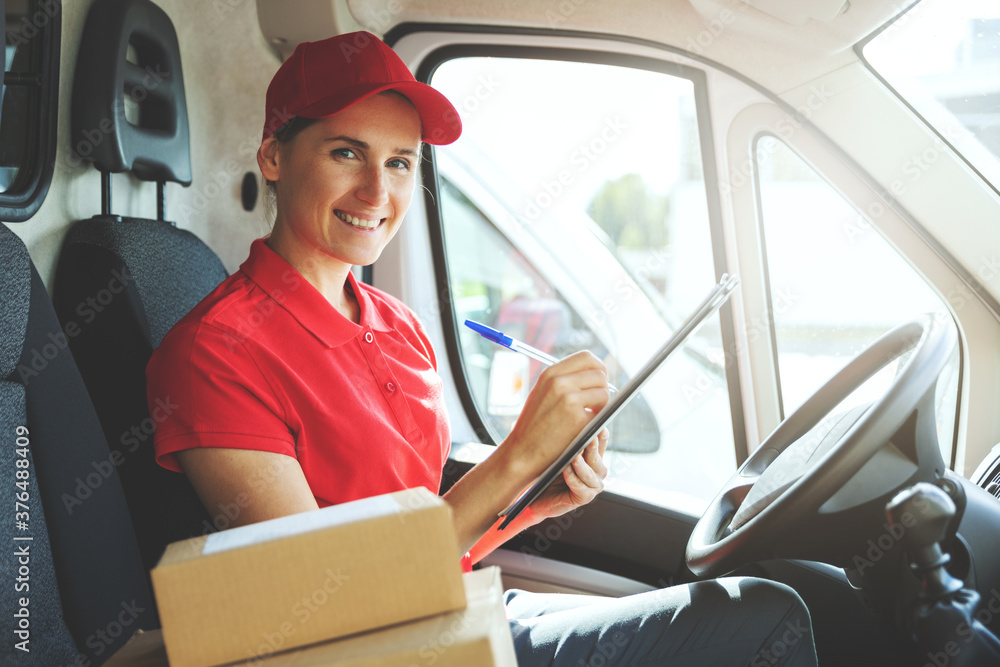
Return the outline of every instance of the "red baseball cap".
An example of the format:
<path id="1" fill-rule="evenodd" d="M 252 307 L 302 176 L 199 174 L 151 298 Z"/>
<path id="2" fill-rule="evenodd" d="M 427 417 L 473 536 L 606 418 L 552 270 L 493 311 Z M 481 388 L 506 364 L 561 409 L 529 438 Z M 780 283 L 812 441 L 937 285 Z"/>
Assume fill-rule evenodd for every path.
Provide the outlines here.
<path id="1" fill-rule="evenodd" d="M 339 35 L 315 42 L 300 43 L 289 58 L 281 65 L 269 84 L 266 96 L 266 114 L 262 140 L 294 116 L 316 119 L 329 117 L 360 101 L 385 90 L 395 90 L 407 97 L 417 110 L 422 124 L 422 141 L 437 145 L 452 143 L 461 135 L 462 125 L 457 111 L 445 96 L 433 88 L 416 80 L 402 60 L 383 42 L 371 33 L 361 31 Z"/>

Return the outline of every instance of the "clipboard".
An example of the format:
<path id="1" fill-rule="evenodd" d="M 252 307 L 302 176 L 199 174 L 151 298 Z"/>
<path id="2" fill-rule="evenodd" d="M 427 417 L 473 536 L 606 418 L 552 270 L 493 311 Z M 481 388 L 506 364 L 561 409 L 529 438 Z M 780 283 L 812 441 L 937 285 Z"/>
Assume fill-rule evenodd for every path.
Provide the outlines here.
<path id="1" fill-rule="evenodd" d="M 585 448 L 610 420 L 618 414 L 645 383 L 666 360 L 710 316 L 716 312 L 732 293 L 739 283 L 739 276 L 723 274 L 718 284 L 714 286 L 694 311 L 674 333 L 632 378 L 614 394 L 607 404 L 602 408 L 556 460 L 507 508 L 498 515 L 504 518 L 497 529 L 502 530 L 547 489 Z"/>

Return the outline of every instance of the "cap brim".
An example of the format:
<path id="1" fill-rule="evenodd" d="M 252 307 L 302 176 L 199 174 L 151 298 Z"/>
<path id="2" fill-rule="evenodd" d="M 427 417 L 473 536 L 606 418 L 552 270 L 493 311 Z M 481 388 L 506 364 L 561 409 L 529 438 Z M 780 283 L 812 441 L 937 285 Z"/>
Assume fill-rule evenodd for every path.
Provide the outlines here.
<path id="1" fill-rule="evenodd" d="M 417 111 L 421 121 L 422 131 L 422 140 L 426 143 L 437 145 L 449 144 L 458 139 L 462 131 L 462 124 L 457 110 L 445 96 L 429 85 L 415 81 L 387 82 L 358 84 L 321 99 L 296 112 L 298 116 L 314 119 L 326 118 L 378 93 L 388 90 L 395 90 L 408 98 Z"/>

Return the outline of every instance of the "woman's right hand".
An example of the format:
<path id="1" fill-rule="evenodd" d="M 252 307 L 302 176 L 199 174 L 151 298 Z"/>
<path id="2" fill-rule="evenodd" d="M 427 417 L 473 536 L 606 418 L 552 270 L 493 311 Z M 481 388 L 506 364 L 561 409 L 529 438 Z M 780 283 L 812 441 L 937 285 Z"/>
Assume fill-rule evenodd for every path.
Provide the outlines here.
<path id="1" fill-rule="evenodd" d="M 518 530 L 491 531 L 481 543 L 475 544 L 497 520 L 498 513 L 520 493 L 556 459 L 609 399 L 605 365 L 590 352 L 579 352 L 544 370 L 529 394 L 512 431 L 491 456 L 473 468 L 454 484 L 444 497 L 452 508 L 460 555 L 475 546 L 478 559 L 515 534 Z M 530 524 L 535 514 L 528 511 L 521 515 L 518 531 Z"/>
<path id="2" fill-rule="evenodd" d="M 523 408 L 511 432 L 499 447 L 497 453 L 508 461 L 509 468 L 524 476 L 525 485 L 529 483 L 557 458 L 610 398 L 606 368 L 598 358 L 587 350 L 574 354 L 543 370 L 534 386 L 529 393 Z"/>

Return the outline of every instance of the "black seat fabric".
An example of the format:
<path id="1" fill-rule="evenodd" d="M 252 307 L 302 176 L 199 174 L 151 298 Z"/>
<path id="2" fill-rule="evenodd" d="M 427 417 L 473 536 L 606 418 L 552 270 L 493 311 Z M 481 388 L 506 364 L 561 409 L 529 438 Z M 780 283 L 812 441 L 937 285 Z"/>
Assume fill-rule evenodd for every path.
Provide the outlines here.
<path id="1" fill-rule="evenodd" d="M 191 180 L 189 134 L 180 51 L 176 33 L 168 15 L 151 0 L 94 0 L 88 12 L 74 77 L 71 126 L 75 146 L 82 146 L 102 176 L 102 214 L 76 223 L 65 238 L 53 290 L 57 313 L 65 326 L 76 328 L 70 343 L 115 458 L 146 569 L 153 567 L 169 542 L 210 531 L 213 525 L 185 476 L 162 469 L 154 461 L 152 435 L 157 421 L 174 408 L 170 396 L 152 397 L 155 406 L 151 416 L 146 399 L 144 367 L 168 330 L 227 275 L 219 258 L 195 236 L 165 220 L 165 183 L 189 184 Z M 158 182 L 158 220 L 111 216 L 111 174 L 126 171 L 138 179 Z M 125 118 L 126 96 L 141 100 L 139 116 L 131 122 Z M 87 142 L 99 128 L 101 142 Z M 135 58 L 126 58 L 132 48 Z"/>
<path id="2" fill-rule="evenodd" d="M 117 463 L 144 562 L 150 570 L 169 543 L 211 530 L 212 522 L 185 476 L 160 468 L 154 461 L 152 435 L 158 418 L 175 408 L 170 396 L 151 397 L 157 408 L 150 417 L 145 390 L 145 365 L 167 331 L 227 275 L 218 257 L 194 235 L 162 221 L 100 216 L 76 223 L 67 236 L 57 268 L 55 302 L 64 326 L 76 325 L 80 333 L 69 340 Z"/>
<path id="3" fill-rule="evenodd" d="M 67 236 L 57 272 L 61 275 L 66 269 L 65 284 L 67 297 L 75 284 L 81 297 L 86 294 L 79 289 L 80 282 L 97 279 L 96 287 L 113 291 L 122 280 L 127 281 L 123 286 L 130 309 L 149 344 L 149 353 L 158 346 L 171 327 L 227 276 L 227 272 L 214 252 L 192 233 L 175 227 L 170 222 L 115 216 L 96 216 L 73 225 Z M 96 322 L 104 308 L 98 300 L 92 318 Z"/>
<path id="4" fill-rule="evenodd" d="M 67 348 L 68 335 L 61 329 L 47 294 L 21 240 L 0 223 L 0 295 L 4 308 L 0 324 L 0 467 L 7 476 L 0 488 L 7 511 L 0 513 L 4 536 L 13 536 L 2 559 L 4 584 L 0 589 L 5 640 L 0 646 L 0 664 L 39 665 L 101 664 L 138 629 L 154 629 L 158 623 L 125 502 L 108 447 L 73 358 Z M 16 647 L 21 638 L 15 631 L 27 624 L 29 652 Z M 27 608 L 26 622 L 16 615 Z M 18 588 L 19 576 L 27 587 Z"/>

